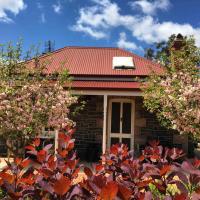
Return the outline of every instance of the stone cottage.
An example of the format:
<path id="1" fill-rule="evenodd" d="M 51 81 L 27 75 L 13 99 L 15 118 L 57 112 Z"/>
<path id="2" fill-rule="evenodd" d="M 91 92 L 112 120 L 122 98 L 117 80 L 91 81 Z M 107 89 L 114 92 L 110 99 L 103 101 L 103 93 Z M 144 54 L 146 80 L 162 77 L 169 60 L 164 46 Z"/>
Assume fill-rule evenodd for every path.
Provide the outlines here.
<path id="1" fill-rule="evenodd" d="M 134 149 L 136 152 L 142 149 L 149 140 L 156 139 L 160 140 L 161 144 L 169 146 L 177 146 L 183 148 L 186 152 L 188 148 L 187 137 L 174 134 L 160 126 L 154 115 L 150 114 L 143 106 L 143 102 L 141 88 L 142 84 L 152 71 L 156 73 L 161 74 L 163 70 L 161 66 L 153 62 L 128 51 L 119 48 L 83 47 L 65 47 L 46 55 L 42 55 L 43 59 L 50 59 L 51 61 L 48 67 L 48 73 L 55 72 L 63 62 L 65 67 L 73 78 L 72 85 L 72 93 L 76 95 L 80 95 L 80 98 L 86 102 L 85 108 L 75 119 L 77 126 L 77 130 L 75 134 L 76 144 L 76 148 L 80 158 L 87 161 L 94 161 L 98 159 L 100 154 L 108 149 L 112 144 L 119 143 L 126 143 L 130 149 Z"/>

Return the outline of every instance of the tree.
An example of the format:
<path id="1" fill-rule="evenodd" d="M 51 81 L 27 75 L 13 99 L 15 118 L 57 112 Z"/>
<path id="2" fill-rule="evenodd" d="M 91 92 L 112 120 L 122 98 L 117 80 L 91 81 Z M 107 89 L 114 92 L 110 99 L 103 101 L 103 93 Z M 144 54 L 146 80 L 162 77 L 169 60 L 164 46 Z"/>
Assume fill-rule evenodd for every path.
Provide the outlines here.
<path id="1" fill-rule="evenodd" d="M 151 60 L 159 63 L 165 66 L 169 63 L 170 47 L 174 40 L 178 38 L 181 39 L 183 36 L 180 34 L 179 33 L 176 38 L 176 36 L 175 34 L 174 34 L 169 37 L 168 41 L 164 41 L 157 43 L 155 43 L 155 47 L 151 48 L 147 48 L 145 51 L 145 53 L 144 57 Z"/>
<path id="2" fill-rule="evenodd" d="M 148 80 L 143 89 L 144 95 L 144 104 L 150 112 L 154 112 L 163 125 L 169 128 L 175 129 L 182 134 L 189 134 L 198 137 L 200 136 L 200 76 L 198 67 L 200 62 L 200 50 L 195 44 L 195 40 L 191 37 L 182 37 L 180 34 L 174 38 L 174 36 L 171 37 L 167 43 L 165 50 L 159 51 L 159 55 L 157 55 L 157 61 L 163 63 L 165 67 L 162 75 L 160 76 L 153 73 Z M 166 59 L 162 59 L 164 56 Z M 158 59 L 161 58 L 161 61 Z"/>
<path id="3" fill-rule="evenodd" d="M 51 74 L 45 73 L 50 61 L 47 60 L 41 61 L 40 57 L 36 56 L 31 60 L 24 62 L 22 59 L 22 44 L 20 43 L 14 46 L 10 44 L 2 46 L 2 49 L 0 55 L 0 131 L 3 136 L 10 141 L 15 141 L 19 141 L 21 146 L 24 146 L 27 140 L 38 135 L 44 127 L 57 130 L 67 126 L 73 126 L 73 122 L 68 117 L 70 104 L 76 103 L 77 99 L 76 97 L 72 97 L 69 91 L 67 91 L 64 87 L 70 81 L 67 71 L 63 71 L 58 74 Z M 19 149 L 11 143 L 11 145 L 7 144 L 14 155 L 19 154 Z"/>

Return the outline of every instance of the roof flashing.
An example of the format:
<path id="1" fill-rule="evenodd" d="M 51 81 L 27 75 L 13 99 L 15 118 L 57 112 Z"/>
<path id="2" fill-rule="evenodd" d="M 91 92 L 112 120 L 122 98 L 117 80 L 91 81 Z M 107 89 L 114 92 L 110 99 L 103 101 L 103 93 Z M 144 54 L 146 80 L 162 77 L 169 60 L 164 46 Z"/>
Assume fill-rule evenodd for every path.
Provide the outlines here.
<path id="1" fill-rule="evenodd" d="M 113 57 L 113 59 L 112 68 L 116 70 L 131 70 L 135 69 L 135 66 L 133 62 L 133 58 L 131 57 Z"/>

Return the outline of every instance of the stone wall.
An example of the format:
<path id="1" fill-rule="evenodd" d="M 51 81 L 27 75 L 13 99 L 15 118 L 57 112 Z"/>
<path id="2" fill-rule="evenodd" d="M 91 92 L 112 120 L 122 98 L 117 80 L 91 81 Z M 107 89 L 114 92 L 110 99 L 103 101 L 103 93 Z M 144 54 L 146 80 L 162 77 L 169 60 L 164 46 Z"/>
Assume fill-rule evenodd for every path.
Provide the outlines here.
<path id="1" fill-rule="evenodd" d="M 140 149 L 144 147 L 148 142 L 150 140 L 156 139 L 160 141 L 160 142 L 163 146 L 183 148 L 185 152 L 188 152 L 188 140 L 187 136 L 179 135 L 174 131 L 172 130 L 168 130 L 160 125 L 155 115 L 148 112 L 143 106 L 143 104 L 142 97 L 136 97 L 135 100 L 135 148 L 139 150 Z"/>
<path id="2" fill-rule="evenodd" d="M 74 120 L 77 124 L 77 130 L 75 136 L 76 141 L 75 143 L 75 147 L 81 160 L 91 161 L 98 160 L 102 150 L 103 122 L 103 96 L 84 96 L 80 98 L 86 101 L 86 105 L 84 109 Z M 176 146 L 182 148 L 187 152 L 188 148 L 188 139 L 184 136 L 180 136 L 162 127 L 154 115 L 148 112 L 143 106 L 142 97 L 117 97 L 118 98 L 131 98 L 135 100 L 135 118 L 134 139 L 134 143 L 135 149 L 139 151 L 147 144 L 149 140 L 158 139 L 162 145 L 171 147 Z M 117 96 L 109 96 L 108 101 Z"/>
<path id="3" fill-rule="evenodd" d="M 141 97 L 136 97 L 135 100 L 135 145 L 137 149 L 141 148 L 142 146 L 147 144 L 148 142 L 148 140 L 159 139 L 162 145 L 168 146 L 172 146 L 173 144 L 173 134 L 169 132 L 169 131 L 162 127 L 160 125 L 155 116 L 147 111 L 143 106 L 143 102 Z"/>
<path id="4" fill-rule="evenodd" d="M 77 128 L 75 135 L 74 135 L 76 140 L 75 143 L 75 147 L 78 153 L 79 159 L 89 161 L 93 160 L 97 160 L 100 158 L 102 142 L 103 126 L 103 96 L 85 96 L 80 98 L 86 102 L 85 108 L 73 119 L 76 123 L 76 130 Z"/>

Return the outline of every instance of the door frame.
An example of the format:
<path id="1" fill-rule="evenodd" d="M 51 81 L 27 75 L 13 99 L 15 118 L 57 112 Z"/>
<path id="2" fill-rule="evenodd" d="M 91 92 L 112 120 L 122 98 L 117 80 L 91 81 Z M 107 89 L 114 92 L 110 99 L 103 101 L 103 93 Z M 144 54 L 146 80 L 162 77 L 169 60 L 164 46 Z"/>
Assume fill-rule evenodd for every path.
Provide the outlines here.
<path id="1" fill-rule="evenodd" d="M 114 138 L 115 136 L 119 138 L 130 138 L 131 140 L 131 149 L 135 148 L 134 147 L 134 139 L 135 117 L 135 100 L 130 98 L 111 98 L 113 99 L 109 99 L 108 116 L 108 133 L 107 144 L 107 148 L 110 148 L 111 144 L 111 139 L 112 135 Z M 117 102 L 121 104 L 122 103 L 131 103 L 132 105 L 131 114 L 132 118 L 131 129 L 131 134 L 124 134 L 122 135 L 122 127 L 120 124 L 120 133 L 111 133 L 111 120 L 112 108 L 112 104 L 113 102 Z M 121 116 L 123 112 L 122 108 L 123 109 L 121 105 L 120 108 L 120 114 Z M 122 123 L 121 121 L 120 119 L 120 123 Z M 120 136 L 121 134 L 121 137 L 118 136 Z"/>

